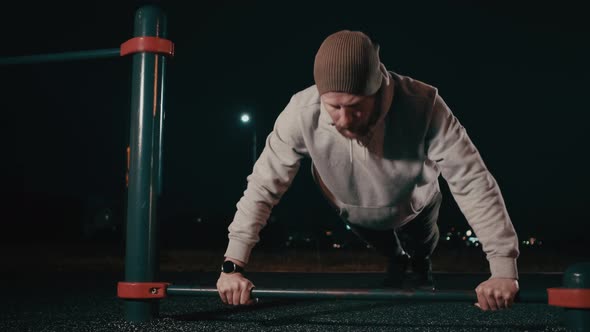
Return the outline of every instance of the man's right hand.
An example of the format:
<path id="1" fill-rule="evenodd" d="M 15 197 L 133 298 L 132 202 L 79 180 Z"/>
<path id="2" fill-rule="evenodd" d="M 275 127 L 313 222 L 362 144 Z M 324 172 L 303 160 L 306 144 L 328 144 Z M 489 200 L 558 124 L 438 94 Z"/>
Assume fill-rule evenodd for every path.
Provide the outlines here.
<path id="1" fill-rule="evenodd" d="M 240 273 L 232 273 L 230 274 L 222 272 L 217 282 L 217 289 L 223 303 L 231 305 L 250 305 L 256 302 L 251 297 L 251 291 L 254 287 L 251 281 L 247 279 Z"/>

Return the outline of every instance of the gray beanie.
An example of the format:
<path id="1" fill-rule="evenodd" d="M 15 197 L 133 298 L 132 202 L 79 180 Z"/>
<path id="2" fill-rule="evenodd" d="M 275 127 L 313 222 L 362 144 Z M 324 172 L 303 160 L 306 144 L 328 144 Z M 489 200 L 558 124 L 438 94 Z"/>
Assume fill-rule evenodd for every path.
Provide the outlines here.
<path id="1" fill-rule="evenodd" d="M 381 85 L 382 79 L 379 56 L 379 47 L 373 43 L 368 36 L 361 32 L 357 31 L 342 30 L 327 37 L 321 45 L 315 57 L 314 68 L 314 80 L 321 95 L 327 92 L 343 92 L 358 95 L 371 95 L 377 92 Z"/>

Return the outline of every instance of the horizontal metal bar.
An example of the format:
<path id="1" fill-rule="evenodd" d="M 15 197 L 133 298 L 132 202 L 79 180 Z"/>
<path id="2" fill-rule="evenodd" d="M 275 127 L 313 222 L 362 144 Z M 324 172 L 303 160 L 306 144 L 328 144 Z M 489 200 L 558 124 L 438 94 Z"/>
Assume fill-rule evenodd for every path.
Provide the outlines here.
<path id="1" fill-rule="evenodd" d="M 456 290 L 437 290 L 433 292 L 417 290 L 413 291 L 389 289 L 267 289 L 263 289 L 255 288 L 250 295 L 254 298 L 279 298 L 302 299 L 340 299 L 363 300 L 410 300 L 443 301 L 477 302 L 477 296 L 474 291 Z M 177 295 L 192 296 L 208 296 L 215 297 L 219 296 L 218 292 L 216 288 L 204 288 L 185 286 L 172 285 L 167 287 L 167 294 L 171 296 Z M 515 302 L 543 303 L 547 303 L 547 295 L 545 291 L 520 291 Z"/>
<path id="2" fill-rule="evenodd" d="M 120 48 L 115 48 L 113 49 L 104 49 L 80 51 L 57 53 L 30 55 L 8 57 L 0 58 L 0 65 L 8 65 L 27 64 L 51 62 L 78 60 L 105 58 L 116 57 L 120 56 Z"/>

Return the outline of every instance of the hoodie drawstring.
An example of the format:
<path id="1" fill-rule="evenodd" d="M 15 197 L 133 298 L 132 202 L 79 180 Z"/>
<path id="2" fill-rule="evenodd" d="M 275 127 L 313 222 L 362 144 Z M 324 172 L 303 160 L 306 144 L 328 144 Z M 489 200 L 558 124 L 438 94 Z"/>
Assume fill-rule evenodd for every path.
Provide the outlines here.
<path id="1" fill-rule="evenodd" d="M 352 150 L 352 141 L 353 140 L 349 139 L 349 151 L 350 161 L 351 165 L 353 161 Z"/>

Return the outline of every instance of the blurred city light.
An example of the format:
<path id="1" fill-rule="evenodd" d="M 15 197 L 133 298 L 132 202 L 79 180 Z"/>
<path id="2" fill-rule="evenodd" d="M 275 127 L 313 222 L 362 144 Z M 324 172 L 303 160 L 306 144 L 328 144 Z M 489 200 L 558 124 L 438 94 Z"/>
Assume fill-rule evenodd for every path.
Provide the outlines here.
<path id="1" fill-rule="evenodd" d="M 250 120 L 250 116 L 247 114 L 245 113 L 241 115 L 241 118 L 240 118 L 243 123 L 248 123 Z"/>

